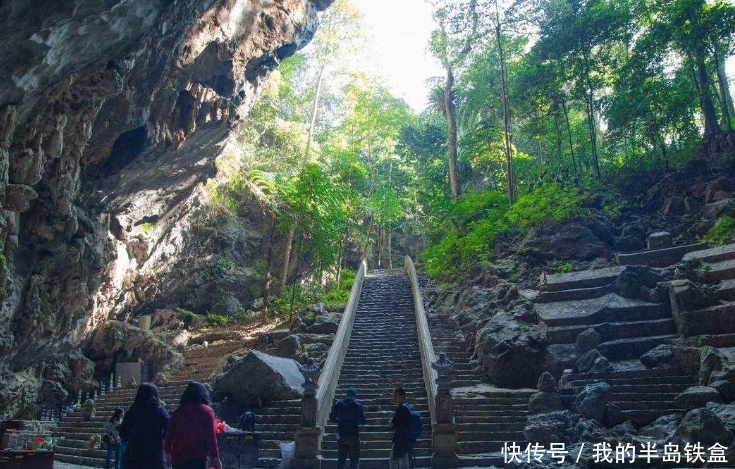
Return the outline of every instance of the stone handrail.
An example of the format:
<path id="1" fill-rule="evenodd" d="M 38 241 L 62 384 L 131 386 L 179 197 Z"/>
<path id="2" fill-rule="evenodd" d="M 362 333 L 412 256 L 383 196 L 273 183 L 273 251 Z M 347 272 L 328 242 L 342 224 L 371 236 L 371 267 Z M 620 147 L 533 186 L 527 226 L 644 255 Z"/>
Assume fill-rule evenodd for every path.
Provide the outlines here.
<path id="1" fill-rule="evenodd" d="M 413 295 L 414 305 L 418 335 L 418 339 L 421 356 L 423 375 L 426 388 L 432 427 L 437 423 L 436 412 L 436 397 L 438 393 L 437 371 L 432 368 L 431 364 L 436 361 L 436 357 L 433 346 L 426 313 L 423 305 L 423 301 L 414 264 L 410 257 L 406 256 L 404 262 L 404 266 L 410 282 Z"/>
<path id="2" fill-rule="evenodd" d="M 317 420 L 317 427 L 323 431 L 326 425 L 346 352 L 349 344 L 358 303 L 367 269 L 367 262 L 363 260 L 357 274 L 337 332 L 330 348 L 319 379 L 316 395 L 318 413 Z"/>

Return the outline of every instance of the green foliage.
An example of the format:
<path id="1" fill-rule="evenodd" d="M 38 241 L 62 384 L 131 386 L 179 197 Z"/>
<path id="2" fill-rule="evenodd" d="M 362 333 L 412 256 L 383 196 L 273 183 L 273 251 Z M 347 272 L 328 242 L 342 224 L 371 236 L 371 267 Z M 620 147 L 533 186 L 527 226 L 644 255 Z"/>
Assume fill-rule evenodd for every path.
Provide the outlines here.
<path id="1" fill-rule="evenodd" d="M 435 227 L 434 240 L 420 256 L 429 275 L 439 278 L 450 278 L 459 270 L 465 269 L 472 263 L 490 259 L 492 244 L 499 235 L 509 230 L 507 219 L 508 203 L 505 194 L 498 192 L 468 193 L 455 203 L 444 207 L 442 214 L 437 217 L 439 225 Z"/>
<path id="2" fill-rule="evenodd" d="M 222 327 L 227 326 L 230 322 L 230 318 L 226 316 L 221 315 L 214 313 L 208 313 L 206 317 L 208 322 L 210 326 L 215 327 Z"/>
<path id="3" fill-rule="evenodd" d="M 555 184 L 545 184 L 541 187 L 520 197 L 508 213 L 508 219 L 512 226 L 524 231 L 532 227 L 545 222 L 559 222 L 583 213 L 581 205 L 581 197 L 577 188 Z"/>
<path id="4" fill-rule="evenodd" d="M 719 245 L 723 245 L 734 240 L 735 238 L 735 218 L 728 215 L 723 215 L 713 227 L 709 229 L 703 237 L 704 240 L 712 244 Z"/>
<path id="5" fill-rule="evenodd" d="M 486 263 L 491 259 L 494 244 L 498 237 L 513 230 L 523 233 L 542 223 L 562 221 L 584 213 L 581 203 L 581 195 L 578 189 L 557 184 L 544 184 L 544 185 L 520 197 L 515 205 L 509 208 L 506 195 L 500 192 L 487 192 L 464 195 L 456 204 L 445 207 L 445 212 L 437 218 L 442 222 L 435 227 L 434 240 L 422 254 L 421 258 L 429 275 L 442 279 L 449 279 L 466 270 L 476 263 Z"/>
<path id="6" fill-rule="evenodd" d="M 552 262 L 552 268 L 558 273 L 569 273 L 573 271 L 573 267 L 571 262 L 566 261 L 562 261 L 557 259 Z"/>
<path id="7" fill-rule="evenodd" d="M 143 233 L 150 236 L 151 232 L 155 229 L 155 224 L 150 222 L 145 222 L 140 225 L 140 228 Z"/>

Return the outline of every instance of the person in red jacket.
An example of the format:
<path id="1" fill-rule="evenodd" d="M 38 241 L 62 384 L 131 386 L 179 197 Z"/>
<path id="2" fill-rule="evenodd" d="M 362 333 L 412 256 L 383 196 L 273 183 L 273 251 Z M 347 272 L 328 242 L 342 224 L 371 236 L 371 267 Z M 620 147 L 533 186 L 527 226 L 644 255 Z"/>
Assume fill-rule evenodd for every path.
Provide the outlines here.
<path id="1" fill-rule="evenodd" d="M 191 381 L 182 395 L 179 407 L 172 413 L 165 436 L 164 447 L 167 467 L 173 467 L 173 469 L 207 469 L 207 457 L 211 459 L 210 465 L 217 469 L 222 469 L 215 433 L 215 419 L 213 410 L 209 405 L 209 394 L 206 388 L 201 382 Z"/>

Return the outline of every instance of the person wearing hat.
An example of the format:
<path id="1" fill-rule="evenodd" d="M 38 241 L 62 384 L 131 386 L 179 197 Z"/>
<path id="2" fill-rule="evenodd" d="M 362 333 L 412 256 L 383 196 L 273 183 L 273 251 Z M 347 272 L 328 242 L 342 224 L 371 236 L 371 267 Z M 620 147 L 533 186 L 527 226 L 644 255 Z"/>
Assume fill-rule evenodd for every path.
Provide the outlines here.
<path id="1" fill-rule="evenodd" d="M 344 469 L 348 454 L 350 458 L 350 469 L 358 469 L 359 465 L 360 451 L 360 444 L 359 425 L 366 425 L 366 421 L 363 404 L 356 400 L 357 390 L 353 387 L 348 387 L 345 398 L 339 400 L 333 405 L 329 420 L 337 423 L 338 431 L 338 458 L 337 469 Z"/>

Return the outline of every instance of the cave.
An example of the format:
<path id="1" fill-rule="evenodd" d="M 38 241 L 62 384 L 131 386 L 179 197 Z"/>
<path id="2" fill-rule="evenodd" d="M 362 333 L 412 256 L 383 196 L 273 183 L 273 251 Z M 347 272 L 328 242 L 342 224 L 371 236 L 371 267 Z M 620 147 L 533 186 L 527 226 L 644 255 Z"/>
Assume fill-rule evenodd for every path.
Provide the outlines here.
<path id="1" fill-rule="evenodd" d="M 141 126 L 120 135 L 113 144 L 110 154 L 98 167 L 99 175 L 106 177 L 115 174 L 135 160 L 144 150 L 147 137 L 147 131 L 146 126 Z"/>

